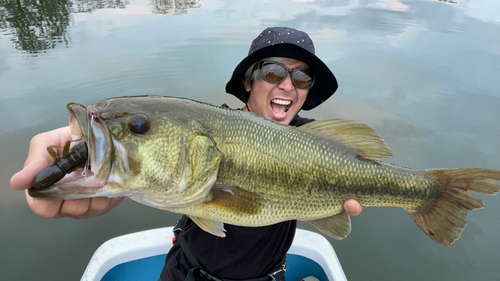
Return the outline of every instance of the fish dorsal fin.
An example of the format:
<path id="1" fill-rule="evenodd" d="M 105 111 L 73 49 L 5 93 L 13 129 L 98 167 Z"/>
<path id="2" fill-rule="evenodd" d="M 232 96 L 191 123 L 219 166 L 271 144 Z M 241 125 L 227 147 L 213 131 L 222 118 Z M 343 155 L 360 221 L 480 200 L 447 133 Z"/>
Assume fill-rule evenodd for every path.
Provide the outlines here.
<path id="1" fill-rule="evenodd" d="M 356 150 L 360 153 L 362 157 L 375 160 L 390 157 L 393 155 L 387 145 L 380 135 L 372 128 L 356 121 L 340 119 L 331 119 L 327 120 L 313 121 L 302 126 L 298 129 L 307 129 L 316 131 L 331 137 L 347 146 Z"/>

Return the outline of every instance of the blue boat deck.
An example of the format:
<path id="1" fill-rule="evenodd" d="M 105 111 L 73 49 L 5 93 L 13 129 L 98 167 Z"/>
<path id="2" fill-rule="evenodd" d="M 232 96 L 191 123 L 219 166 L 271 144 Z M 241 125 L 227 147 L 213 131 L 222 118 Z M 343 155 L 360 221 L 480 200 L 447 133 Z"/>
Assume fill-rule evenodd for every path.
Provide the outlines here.
<path id="1" fill-rule="evenodd" d="M 156 281 L 158 278 L 162 269 L 166 255 L 159 255 L 123 263 L 118 265 L 117 265 L 107 272 L 101 280 L 102 281 L 114 281 L 121 280 L 125 281 L 140 280 L 149 280 Z M 287 270 L 285 274 L 286 280 L 291 281 L 299 280 L 309 276 L 313 276 L 321 281 L 329 281 L 324 271 L 320 265 L 312 260 L 299 255 L 289 254 L 287 256 Z"/>

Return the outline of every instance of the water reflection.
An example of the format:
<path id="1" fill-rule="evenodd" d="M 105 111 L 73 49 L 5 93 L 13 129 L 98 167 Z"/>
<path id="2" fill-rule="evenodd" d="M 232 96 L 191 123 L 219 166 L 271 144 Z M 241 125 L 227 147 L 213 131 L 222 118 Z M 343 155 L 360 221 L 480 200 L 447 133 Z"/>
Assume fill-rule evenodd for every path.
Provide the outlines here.
<path id="1" fill-rule="evenodd" d="M 158 14 L 186 14 L 188 9 L 199 8 L 201 7 L 201 2 L 204 0 L 151 0 L 150 3 L 152 5 L 153 11 L 151 12 Z"/>
<path id="2" fill-rule="evenodd" d="M 75 1 L 74 8 L 74 13 L 90 13 L 99 9 L 123 9 L 129 4 L 129 0 L 120 1 L 122 0 L 82 0 L 80 1 Z"/>
<path id="3" fill-rule="evenodd" d="M 73 1 L 67 0 L 0 0 L 0 29 L 4 35 L 10 36 L 15 48 L 29 54 L 36 55 L 47 52 L 46 50 L 55 48 L 59 44 L 63 44 L 67 46 L 71 40 L 69 32 L 69 25 L 73 20 L 72 13 L 91 13 L 100 9 L 125 9 L 130 0 L 77 0 Z M 159 14 L 186 14 L 188 9 L 200 8 L 202 0 L 149 0 L 152 7 L 152 13 Z"/>
<path id="4" fill-rule="evenodd" d="M 72 2 L 68 0 L 9 0 L 0 2 L 0 29 L 7 29 L 6 35 L 13 35 L 12 41 L 16 49 L 25 51 L 31 54 L 36 54 L 55 47 L 59 43 L 64 43 L 67 45 L 70 40 L 68 29 L 69 23 L 72 19 L 71 12 L 72 6 Z"/>

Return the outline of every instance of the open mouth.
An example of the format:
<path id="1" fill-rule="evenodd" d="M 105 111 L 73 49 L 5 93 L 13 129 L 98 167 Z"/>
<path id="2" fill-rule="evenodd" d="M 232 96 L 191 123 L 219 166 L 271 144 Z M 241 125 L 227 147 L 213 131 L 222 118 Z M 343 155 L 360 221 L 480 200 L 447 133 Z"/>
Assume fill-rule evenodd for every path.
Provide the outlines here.
<path id="1" fill-rule="evenodd" d="M 88 156 L 89 160 L 83 171 L 83 176 L 93 176 L 94 187 L 101 187 L 105 185 L 110 173 L 111 167 L 110 163 L 113 163 L 113 142 L 105 124 L 100 120 L 98 115 L 95 110 L 92 110 L 92 105 L 88 109 L 82 105 L 74 103 L 70 103 L 67 107 L 69 112 L 69 121 L 71 134 L 73 140 L 86 140 L 88 148 Z M 89 175 L 84 174 L 89 173 Z"/>
<path id="2" fill-rule="evenodd" d="M 105 124 L 100 120 L 95 112 L 89 106 L 89 110 L 81 104 L 71 103 L 67 106 L 69 113 L 69 124 L 72 140 L 73 148 L 68 152 L 63 154 L 60 160 L 56 160 L 57 166 L 61 167 L 57 174 L 66 173 L 63 177 L 58 175 L 57 177 L 49 171 L 39 177 L 34 184 L 41 183 L 38 187 L 30 189 L 29 192 L 32 197 L 39 197 L 61 199 L 67 199 L 97 196 L 97 190 L 102 189 L 107 183 L 111 171 L 111 167 L 114 153 L 112 141 Z M 78 161 L 73 159 L 78 158 Z"/>
<path id="3" fill-rule="evenodd" d="M 292 102 L 293 101 L 281 99 L 272 99 L 271 102 L 271 108 L 274 114 L 279 117 L 285 117 L 288 111 L 291 108 Z"/>

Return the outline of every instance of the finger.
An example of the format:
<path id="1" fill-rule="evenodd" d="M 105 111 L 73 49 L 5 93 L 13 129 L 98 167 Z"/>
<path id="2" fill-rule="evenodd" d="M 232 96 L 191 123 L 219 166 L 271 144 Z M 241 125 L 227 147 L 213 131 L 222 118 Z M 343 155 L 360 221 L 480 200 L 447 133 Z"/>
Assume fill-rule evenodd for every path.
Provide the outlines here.
<path id="1" fill-rule="evenodd" d="M 54 217 L 57 218 L 68 217 L 79 220 L 91 218 L 104 215 L 106 214 L 114 208 L 120 205 L 123 201 L 124 197 L 111 198 L 105 197 L 92 197 L 94 198 L 73 199 L 64 201 L 59 214 Z"/>
<path id="2" fill-rule="evenodd" d="M 77 219 L 81 217 L 86 216 L 89 211 L 90 207 L 91 198 L 79 198 L 81 199 L 77 199 L 65 200 L 63 201 L 59 212 L 58 217 L 68 217 L 75 218 Z"/>
<path id="3" fill-rule="evenodd" d="M 40 134 L 39 134 L 32 138 L 30 142 L 29 151 L 25 166 L 35 159 L 41 158 L 48 159 L 49 163 L 53 161 L 52 157 L 47 153 L 47 147 L 55 145 L 56 146 L 62 146 L 66 141 L 71 139 L 71 135 L 69 131 L 69 127 L 64 127 Z"/>
<path id="4" fill-rule="evenodd" d="M 118 206 L 123 202 L 124 198 L 124 197 L 111 198 L 105 197 L 93 197 L 90 202 L 89 209 L 85 214 L 80 217 L 76 218 L 79 219 L 84 219 L 94 217 L 101 216 L 106 214 L 114 208 Z"/>
<path id="5" fill-rule="evenodd" d="M 112 204 L 113 208 L 115 208 L 121 205 L 125 198 L 126 197 L 114 197 L 116 198 L 111 198 L 111 206 Z"/>
<path id="6" fill-rule="evenodd" d="M 360 214 L 362 210 L 362 207 L 356 200 L 352 199 L 348 199 L 344 204 L 344 208 L 349 215 L 352 216 L 356 216 Z"/>
<path id="7" fill-rule="evenodd" d="M 22 190 L 30 188 L 32 185 L 33 180 L 36 174 L 49 165 L 50 162 L 46 159 L 42 158 L 39 158 L 32 161 L 26 165 L 23 169 L 12 176 L 10 180 L 10 184 L 12 188 L 18 190 Z"/>
<path id="8" fill-rule="evenodd" d="M 13 189 L 20 190 L 27 189 L 31 187 L 33 179 L 37 173 L 54 161 L 47 152 L 46 148 L 51 145 L 60 145 L 70 138 L 69 127 L 64 127 L 52 131 L 36 135 L 30 142 L 29 153 L 23 169 L 12 176 L 10 180 L 10 184 Z"/>
<path id="9" fill-rule="evenodd" d="M 28 204 L 35 214 L 43 218 L 57 218 L 62 204 L 63 200 L 36 198 L 29 196 L 27 189 L 25 192 L 26 199 Z"/>

